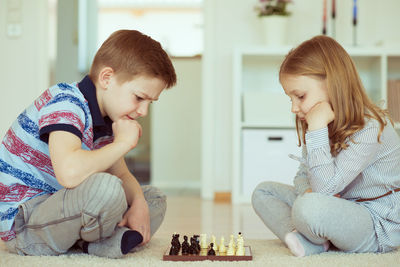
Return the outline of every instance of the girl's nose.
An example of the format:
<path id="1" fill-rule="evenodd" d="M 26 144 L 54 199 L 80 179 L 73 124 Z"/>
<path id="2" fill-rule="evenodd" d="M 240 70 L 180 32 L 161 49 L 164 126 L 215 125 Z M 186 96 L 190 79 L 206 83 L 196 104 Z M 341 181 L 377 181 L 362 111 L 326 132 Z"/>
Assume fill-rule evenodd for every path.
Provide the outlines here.
<path id="1" fill-rule="evenodd" d="M 291 112 L 296 114 L 297 113 L 299 112 L 299 108 L 293 101 L 292 103 Z"/>

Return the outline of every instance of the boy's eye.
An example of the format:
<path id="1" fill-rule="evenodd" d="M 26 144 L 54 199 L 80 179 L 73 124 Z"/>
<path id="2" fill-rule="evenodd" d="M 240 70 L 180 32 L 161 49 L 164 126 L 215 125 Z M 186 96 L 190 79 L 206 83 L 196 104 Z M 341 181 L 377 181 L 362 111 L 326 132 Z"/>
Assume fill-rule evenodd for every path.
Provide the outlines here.
<path id="1" fill-rule="evenodd" d="M 137 95 L 135 95 L 137 100 L 140 101 L 144 100 L 145 99 Z"/>
<path id="2" fill-rule="evenodd" d="M 297 96 L 297 98 L 302 99 L 304 98 L 304 95 L 299 95 L 301 96 Z"/>

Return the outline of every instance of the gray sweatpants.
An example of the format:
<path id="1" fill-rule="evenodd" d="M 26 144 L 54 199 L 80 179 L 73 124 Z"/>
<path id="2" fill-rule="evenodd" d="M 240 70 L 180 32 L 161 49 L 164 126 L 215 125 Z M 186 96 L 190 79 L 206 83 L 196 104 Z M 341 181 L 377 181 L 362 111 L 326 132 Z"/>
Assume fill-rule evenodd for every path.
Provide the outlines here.
<path id="1" fill-rule="evenodd" d="M 302 195 L 297 195 L 293 186 L 283 184 L 274 182 L 263 182 L 257 186 L 252 195 L 252 204 L 255 211 L 267 227 L 284 242 L 285 235 L 291 231 L 296 230 L 306 237 L 309 241 L 315 244 L 322 244 L 328 240 L 336 247 L 341 250 L 347 252 L 378 252 L 378 241 L 375 232 L 372 218 L 368 210 L 364 207 L 356 203 L 343 199 L 337 197 L 324 195 L 319 193 L 306 193 Z"/>
<path id="2" fill-rule="evenodd" d="M 113 234 L 127 209 L 127 202 L 121 179 L 107 173 L 98 173 L 91 176 L 74 189 L 62 189 L 53 194 L 48 194 L 36 197 L 20 205 L 15 221 L 16 238 L 6 243 L 10 251 L 22 255 L 58 255 L 66 252 L 79 240 L 90 242 L 102 241 Z M 149 208 L 151 235 L 159 228 L 164 217 L 166 209 L 166 197 L 162 192 L 152 186 L 143 186 L 142 189 Z"/>

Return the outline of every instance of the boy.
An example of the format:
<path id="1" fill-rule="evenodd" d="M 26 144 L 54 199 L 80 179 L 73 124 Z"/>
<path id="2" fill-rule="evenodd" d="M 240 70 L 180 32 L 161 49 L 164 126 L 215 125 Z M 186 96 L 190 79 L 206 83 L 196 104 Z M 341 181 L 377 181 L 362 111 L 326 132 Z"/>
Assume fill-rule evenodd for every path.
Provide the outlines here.
<path id="1" fill-rule="evenodd" d="M 0 147 L 0 236 L 11 252 L 23 255 L 58 255 L 66 252 L 76 243 L 85 253 L 118 259 L 139 244 L 146 244 L 163 221 L 166 208 L 166 197 L 154 187 L 140 186 L 125 164 L 124 155 L 135 147 L 141 135 L 141 127 L 135 119 L 146 115 L 150 103 L 158 98 L 163 89 L 172 87 L 176 82 L 176 75 L 171 61 L 158 42 L 135 30 L 121 30 L 114 33 L 105 41 L 96 54 L 89 73 L 81 82 L 69 84 L 61 83 L 48 89 L 23 112 L 18 117 L 6 134 Z"/>

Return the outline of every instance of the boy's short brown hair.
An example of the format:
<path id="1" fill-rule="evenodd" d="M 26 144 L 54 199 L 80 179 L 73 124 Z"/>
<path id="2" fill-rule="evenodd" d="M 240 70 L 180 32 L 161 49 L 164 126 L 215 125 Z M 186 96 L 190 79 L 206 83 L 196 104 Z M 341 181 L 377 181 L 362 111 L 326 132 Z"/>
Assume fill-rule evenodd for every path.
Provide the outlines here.
<path id="1" fill-rule="evenodd" d="M 137 75 L 146 75 L 159 78 L 165 82 L 168 89 L 176 84 L 176 76 L 174 68 L 170 59 L 166 52 L 162 48 L 160 43 L 136 30 L 118 30 L 112 34 L 102 45 L 96 54 L 89 72 L 89 76 L 93 82 L 97 82 L 97 77 L 102 67 L 111 67 L 116 74 L 120 83 L 128 81 Z"/>

